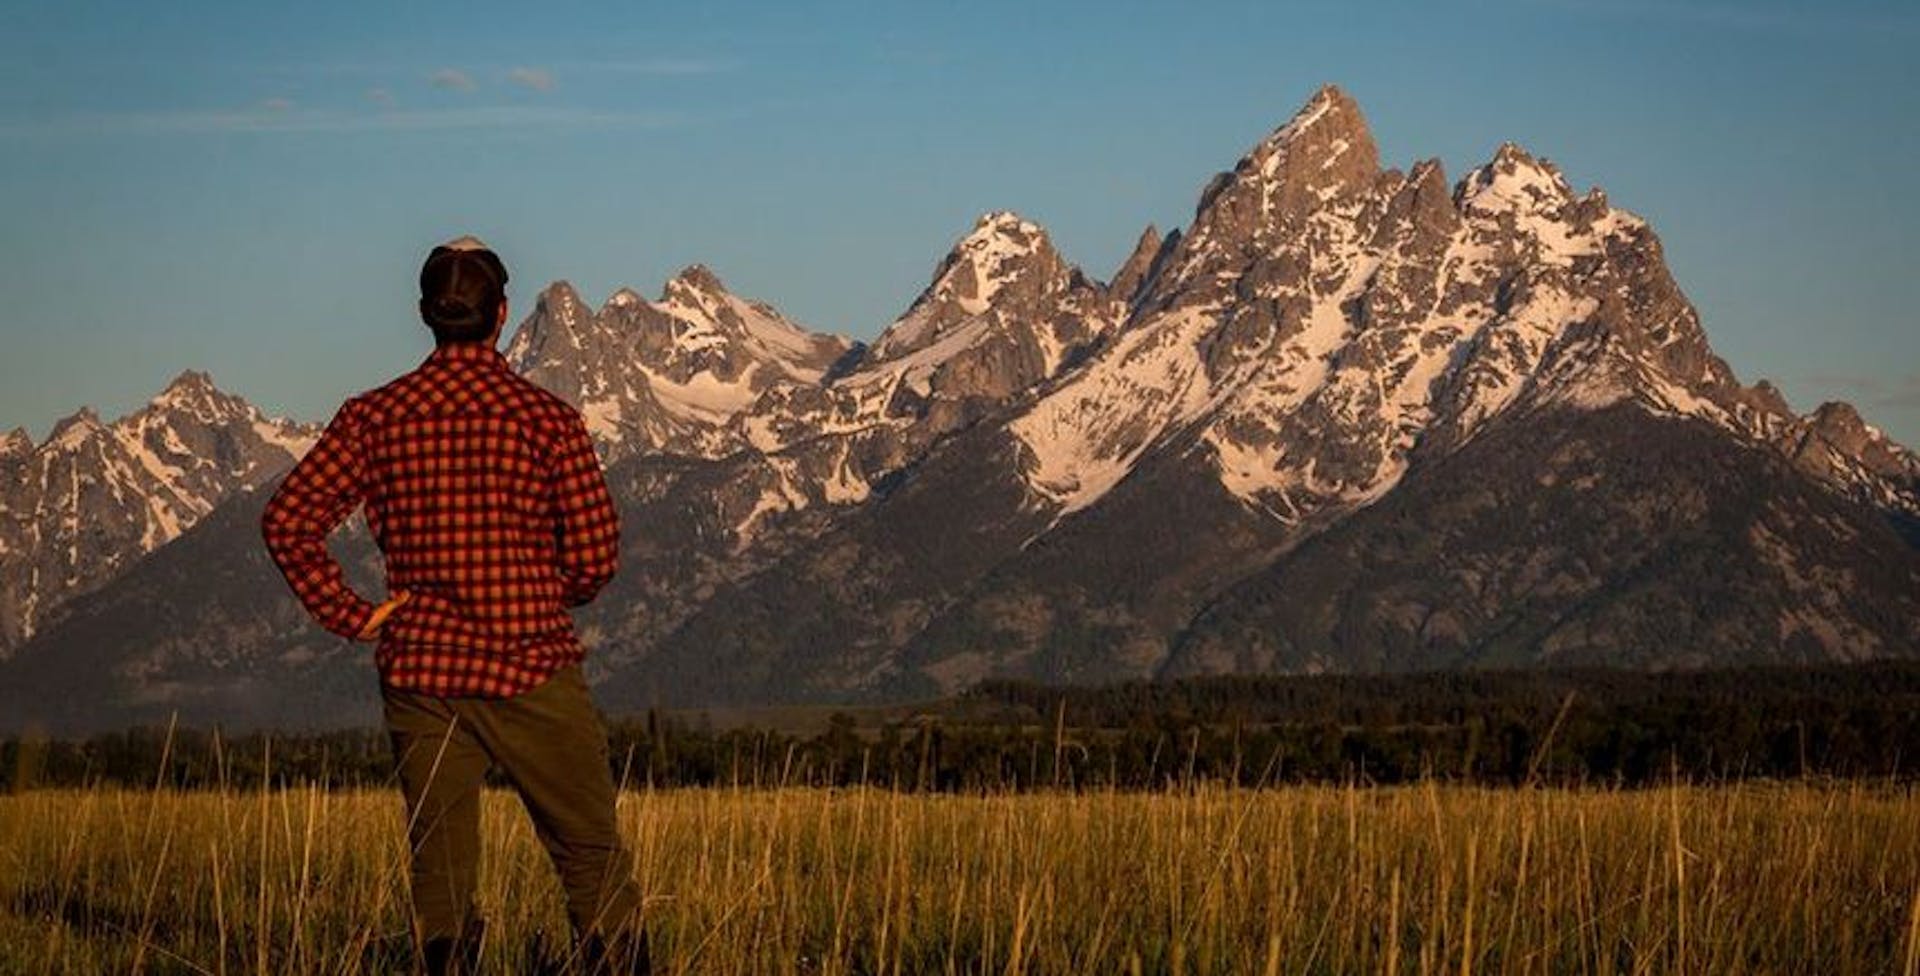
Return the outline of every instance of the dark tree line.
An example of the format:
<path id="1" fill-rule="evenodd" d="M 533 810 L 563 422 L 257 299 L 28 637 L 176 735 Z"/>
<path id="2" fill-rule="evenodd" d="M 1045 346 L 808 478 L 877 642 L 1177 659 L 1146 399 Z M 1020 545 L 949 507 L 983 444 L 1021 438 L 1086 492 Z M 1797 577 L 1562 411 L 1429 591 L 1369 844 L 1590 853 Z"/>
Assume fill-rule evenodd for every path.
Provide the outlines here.
<path id="1" fill-rule="evenodd" d="M 1258 785 L 1307 782 L 1400 783 L 1430 778 L 1489 784 L 1586 784 L 1643 786 L 1679 778 L 1712 781 L 1752 778 L 1882 778 L 1911 784 L 1920 747 L 1920 662 L 1658 674 L 1614 671 L 1480 672 L 1360 676 L 1251 676 L 1066 688 L 1009 681 L 986 682 L 955 698 L 923 706 L 834 712 L 823 731 L 809 734 L 771 729 L 716 729 L 702 716 L 652 712 L 610 725 L 616 775 L 630 786 L 872 785 L 909 790 L 962 791 L 1044 788 L 1159 788 L 1203 781 Z M 387 738 L 377 730 L 225 736 L 216 731 L 140 728 L 70 742 L 15 738 L 0 744 L 0 770 L 16 788 L 102 784 L 206 788 L 319 783 L 345 787 L 390 782 Z"/>

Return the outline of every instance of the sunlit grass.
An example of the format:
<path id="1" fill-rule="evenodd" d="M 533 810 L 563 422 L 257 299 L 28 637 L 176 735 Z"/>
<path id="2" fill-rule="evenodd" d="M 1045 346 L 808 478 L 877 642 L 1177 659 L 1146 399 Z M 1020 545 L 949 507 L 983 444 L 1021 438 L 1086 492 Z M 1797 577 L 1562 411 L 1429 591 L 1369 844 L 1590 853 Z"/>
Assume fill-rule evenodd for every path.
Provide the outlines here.
<path id="1" fill-rule="evenodd" d="M 1482 789 L 1439 785 L 1389 789 L 1298 787 L 1253 791 L 1209 787 L 1158 793 L 919 795 L 872 789 L 696 789 L 626 793 L 620 810 L 646 885 L 656 959 L 667 973 L 978 973 L 1920 973 L 1920 797 L 1885 784 L 1683 787 L 1641 792 Z M 242 792 L 36 791 L 0 798 L 0 973 L 339 973 L 407 971 L 402 808 L 396 792 L 313 789 Z M 489 794 L 484 811 L 486 959 L 497 973 L 527 969 L 540 938 L 556 944 L 565 931 L 558 885 L 513 795 Z"/>

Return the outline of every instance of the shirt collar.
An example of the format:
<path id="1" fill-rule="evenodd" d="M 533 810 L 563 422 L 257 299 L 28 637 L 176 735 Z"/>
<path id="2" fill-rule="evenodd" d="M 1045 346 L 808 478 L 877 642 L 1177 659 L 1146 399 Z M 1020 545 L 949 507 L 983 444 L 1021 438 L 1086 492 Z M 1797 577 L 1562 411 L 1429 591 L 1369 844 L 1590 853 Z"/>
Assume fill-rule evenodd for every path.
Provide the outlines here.
<path id="1" fill-rule="evenodd" d="M 504 356 L 495 349 L 493 345 L 484 341 L 456 342 L 437 345 L 428 358 L 427 362 L 473 362 L 494 365 L 505 368 L 507 364 Z"/>

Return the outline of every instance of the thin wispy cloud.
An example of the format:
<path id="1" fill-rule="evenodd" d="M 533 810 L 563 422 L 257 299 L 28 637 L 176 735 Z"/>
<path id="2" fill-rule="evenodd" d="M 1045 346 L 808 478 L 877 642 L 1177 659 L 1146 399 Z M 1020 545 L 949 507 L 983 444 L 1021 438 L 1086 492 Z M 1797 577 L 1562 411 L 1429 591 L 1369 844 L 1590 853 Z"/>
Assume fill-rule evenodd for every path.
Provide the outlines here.
<path id="1" fill-rule="evenodd" d="M 0 136 L 29 137 L 152 135 L 396 132 L 549 128 L 609 129 L 665 129 L 682 123 L 678 117 L 666 112 L 597 110 L 546 106 L 501 105 L 432 110 L 362 112 L 258 108 L 239 110 L 175 111 L 85 114 L 52 119 L 0 123 Z"/>
<path id="2" fill-rule="evenodd" d="M 1830 5 L 1805 5 L 1723 2 L 1719 0 L 1527 0 L 1532 5 L 1583 14 L 1653 20 L 1748 31 L 1832 32 L 1869 33 L 1912 32 L 1920 29 L 1920 17 L 1910 13 L 1876 13 L 1838 9 Z"/>
<path id="3" fill-rule="evenodd" d="M 548 74 L 555 69 L 564 69 L 569 72 L 599 72 L 667 76 L 691 76 L 720 74 L 741 70 L 745 65 L 737 59 L 718 57 L 651 57 L 653 58 L 567 60 L 548 63 L 545 68 L 526 69 Z M 281 74 L 340 75 L 407 75 L 417 71 L 417 66 L 403 62 L 329 62 L 282 62 L 249 66 L 256 70 Z M 429 80 L 437 86 L 445 87 L 478 86 L 475 72 L 454 68 L 444 68 L 433 73 Z M 520 67 L 497 64 L 479 66 L 478 76 L 491 76 L 496 71 Z"/>
<path id="4" fill-rule="evenodd" d="M 1881 405 L 1908 408 L 1920 408 L 1920 374 L 1913 374 L 1894 386 L 1889 392 L 1876 402 Z"/>
<path id="5" fill-rule="evenodd" d="M 1871 405 L 1898 408 L 1920 408 L 1920 372 L 1912 372 L 1902 375 L 1894 375 L 1860 372 L 1823 372 L 1804 374 L 1800 378 L 1807 386 L 1819 389 L 1844 391 L 1849 396 Z"/>
<path id="6" fill-rule="evenodd" d="M 295 103 L 289 99 L 281 97 L 267 98 L 261 103 L 261 107 L 268 112 L 279 113 L 290 111 L 295 107 Z"/>
<path id="7" fill-rule="evenodd" d="M 477 85 L 472 76 L 461 70 L 452 68 L 443 68 L 432 73 L 427 80 L 434 87 L 446 90 L 469 92 L 476 90 Z"/>
<path id="8" fill-rule="evenodd" d="M 649 59 L 573 62 L 568 67 L 586 71 L 664 76 L 690 76 L 720 74 L 738 70 L 742 66 L 737 61 L 721 59 L 679 58 L 649 58 Z"/>
<path id="9" fill-rule="evenodd" d="M 530 90 L 543 93 L 552 91 L 556 86 L 553 76 L 546 70 L 527 67 L 516 67 L 507 72 L 507 79 L 511 83 Z"/>
<path id="10" fill-rule="evenodd" d="M 1871 397 L 1871 402 L 1880 406 L 1906 408 L 1920 408 L 1920 372 L 1913 372 L 1900 377 L 1879 380 L 1862 389 Z"/>
<path id="11" fill-rule="evenodd" d="M 382 108 L 392 108 L 397 104 L 397 100 L 391 90 L 381 87 L 377 87 L 368 90 L 365 94 L 366 99 L 373 104 Z"/>

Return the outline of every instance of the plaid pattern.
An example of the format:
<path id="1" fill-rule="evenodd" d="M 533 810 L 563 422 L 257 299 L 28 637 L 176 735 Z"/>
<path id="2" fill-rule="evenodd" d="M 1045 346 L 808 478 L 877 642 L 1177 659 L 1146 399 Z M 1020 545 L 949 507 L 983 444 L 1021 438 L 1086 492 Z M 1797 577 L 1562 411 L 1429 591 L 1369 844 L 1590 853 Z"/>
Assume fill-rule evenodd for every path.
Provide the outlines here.
<path id="1" fill-rule="evenodd" d="M 386 686 L 438 696 L 508 697 L 530 689 L 584 655 L 566 608 L 589 602 L 616 570 L 619 525 L 598 461 L 579 414 L 565 402 L 512 372 L 503 356 L 484 343 L 441 345 L 416 371 L 345 403 L 312 449 L 280 484 L 262 519 L 267 548 L 293 590 L 317 622 L 334 633 L 355 638 L 376 608 L 348 587 L 324 540 L 355 508 L 364 504 L 367 523 L 385 557 L 389 589 L 413 594 L 381 627 L 375 660 Z"/>

